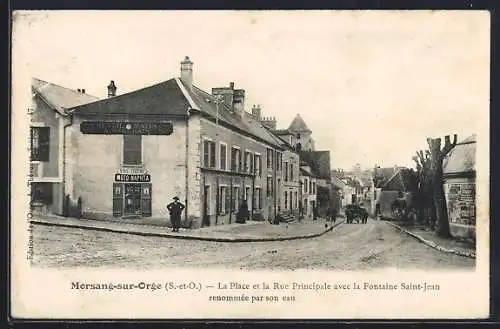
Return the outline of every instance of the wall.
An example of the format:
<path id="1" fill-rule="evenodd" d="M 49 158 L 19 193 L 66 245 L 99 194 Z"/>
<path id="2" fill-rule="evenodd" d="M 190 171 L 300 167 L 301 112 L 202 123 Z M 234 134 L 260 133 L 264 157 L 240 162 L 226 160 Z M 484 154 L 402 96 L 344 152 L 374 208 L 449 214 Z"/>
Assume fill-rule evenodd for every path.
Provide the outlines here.
<path id="1" fill-rule="evenodd" d="M 200 217 L 199 162 L 199 117 L 191 117 L 189 127 L 189 162 L 188 175 L 189 193 L 186 197 L 186 123 L 182 120 L 174 121 L 173 134 L 166 136 L 143 136 L 142 141 L 143 163 L 147 172 L 151 175 L 152 191 L 152 217 L 167 218 L 166 204 L 171 202 L 173 197 L 177 195 L 183 203 L 188 199 L 188 216 Z M 82 134 L 79 129 L 82 118 L 75 118 L 72 126 L 67 128 L 66 163 L 66 193 L 70 195 L 73 201 L 81 197 L 83 202 L 83 211 L 93 216 L 112 216 L 113 189 L 114 175 L 119 172 L 122 163 L 123 141 L 123 135 L 102 135 Z M 105 120 L 105 118 L 93 117 L 84 120 Z M 118 118 L 112 119 L 129 121 L 125 118 Z"/>
<path id="2" fill-rule="evenodd" d="M 225 184 L 229 188 L 231 185 L 231 177 L 233 180 L 233 186 L 238 183 L 241 186 L 251 186 L 260 187 L 262 191 L 262 209 L 254 209 L 254 214 L 260 214 L 264 220 L 269 220 L 274 218 L 275 199 L 274 194 L 268 197 L 266 194 L 267 188 L 267 176 L 272 175 L 276 189 L 277 175 L 272 168 L 267 168 L 267 148 L 270 147 L 263 143 L 233 131 L 228 128 L 218 125 L 206 119 L 201 119 L 200 128 L 200 146 L 204 139 L 206 139 L 216 142 L 216 169 L 219 169 L 219 153 L 221 142 L 227 145 L 227 169 L 225 173 L 219 173 L 212 171 L 201 171 L 202 181 L 201 186 L 210 185 L 210 192 L 209 199 L 212 205 L 209 214 L 210 225 L 225 223 L 229 223 L 231 216 L 231 222 L 235 222 L 235 213 L 217 216 L 215 207 L 217 198 L 217 178 L 220 184 Z M 231 148 L 235 146 L 239 147 L 243 157 L 245 150 L 261 155 L 262 172 L 261 177 L 257 176 L 254 184 L 252 178 L 248 175 L 247 177 L 231 173 Z M 203 155 L 202 145 L 200 151 L 199 161 L 201 163 Z M 253 201 L 253 191 L 251 187 L 249 199 Z M 252 212 L 252 203 L 249 201 L 249 211 Z M 243 192 L 240 187 L 240 197 Z M 203 195 L 201 201 L 203 200 Z"/>
<path id="3" fill-rule="evenodd" d="M 475 239 L 476 214 L 475 203 L 475 178 L 450 178 L 445 180 L 444 185 L 445 197 L 447 202 L 448 214 L 450 226 L 450 231 L 452 235 L 471 239 Z"/>

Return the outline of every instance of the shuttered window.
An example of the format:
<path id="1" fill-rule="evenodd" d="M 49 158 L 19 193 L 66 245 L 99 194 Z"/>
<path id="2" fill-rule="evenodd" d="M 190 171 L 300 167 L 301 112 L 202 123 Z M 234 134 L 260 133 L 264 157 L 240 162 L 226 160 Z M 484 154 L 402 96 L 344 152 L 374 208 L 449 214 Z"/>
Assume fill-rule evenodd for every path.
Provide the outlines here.
<path id="1" fill-rule="evenodd" d="M 50 151 L 50 127 L 31 127 L 30 133 L 31 151 L 31 161 L 41 161 L 45 162 L 49 161 Z"/>
<path id="2" fill-rule="evenodd" d="M 224 144 L 220 144 L 220 169 L 223 170 L 227 170 L 227 146 Z"/>
<path id="3" fill-rule="evenodd" d="M 216 166 L 216 146 L 215 142 L 207 140 L 205 140 L 203 144 L 203 163 L 204 167 L 211 168 L 215 168 Z"/>
<path id="4" fill-rule="evenodd" d="M 142 165 L 142 135 L 123 135 L 123 164 L 128 165 Z"/>

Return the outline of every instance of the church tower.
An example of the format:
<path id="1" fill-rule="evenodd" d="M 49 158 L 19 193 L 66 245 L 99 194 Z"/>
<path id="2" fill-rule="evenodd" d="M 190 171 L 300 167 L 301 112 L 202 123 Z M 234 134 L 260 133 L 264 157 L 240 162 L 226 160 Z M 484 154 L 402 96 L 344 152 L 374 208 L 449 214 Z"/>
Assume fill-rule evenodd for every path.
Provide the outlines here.
<path id="1" fill-rule="evenodd" d="M 287 130 L 292 134 L 292 144 L 297 150 L 308 151 L 315 151 L 314 141 L 311 136 L 312 132 L 307 126 L 300 114 L 297 114 Z"/>

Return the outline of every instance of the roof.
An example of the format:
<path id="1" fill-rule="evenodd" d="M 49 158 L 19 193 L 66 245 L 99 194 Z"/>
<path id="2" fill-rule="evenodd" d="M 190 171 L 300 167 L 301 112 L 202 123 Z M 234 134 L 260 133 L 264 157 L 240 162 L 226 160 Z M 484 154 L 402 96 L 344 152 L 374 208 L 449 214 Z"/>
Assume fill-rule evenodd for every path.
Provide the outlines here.
<path id="1" fill-rule="evenodd" d="M 373 177 L 375 185 L 375 187 L 379 188 L 383 186 L 388 180 L 392 178 L 399 168 L 397 167 L 390 167 L 380 168 L 381 167 L 374 169 Z"/>
<path id="2" fill-rule="evenodd" d="M 344 188 L 346 184 L 340 179 L 338 177 L 332 176 L 331 179 L 332 184 L 337 188 L 342 189 Z"/>
<path id="3" fill-rule="evenodd" d="M 72 113 L 79 114 L 134 114 L 185 115 L 190 105 L 180 89 L 174 78 L 170 80 L 124 94 L 108 98 L 92 103 L 79 106 L 72 109 Z"/>
<path id="4" fill-rule="evenodd" d="M 218 117 L 219 122 L 227 124 L 231 127 L 249 134 L 274 146 L 282 147 L 280 140 L 270 132 L 257 120 L 250 114 L 244 111 L 240 115 L 235 113 L 225 104 L 219 104 L 219 110 L 217 110 L 216 100 L 214 96 L 193 85 L 192 89 L 190 90 L 184 86 L 180 79 L 172 78 L 172 79 L 134 91 L 73 108 L 72 112 L 76 114 L 125 114 L 148 115 L 179 116 L 185 116 L 190 108 L 214 119 Z M 194 104 L 191 104 L 191 99 Z"/>
<path id="5" fill-rule="evenodd" d="M 292 135 L 294 134 L 287 129 L 277 129 L 279 130 L 274 130 L 273 133 L 280 136 L 288 135 Z"/>
<path id="6" fill-rule="evenodd" d="M 311 132 L 311 130 L 309 129 L 300 115 L 301 114 L 297 114 L 295 118 L 293 120 L 288 129 L 288 131 L 295 132 Z"/>
<path id="7" fill-rule="evenodd" d="M 67 88 L 36 78 L 32 78 L 31 86 L 33 91 L 39 95 L 45 102 L 61 114 L 65 114 L 67 109 L 80 105 L 97 101 L 99 98 L 79 91 Z"/>
<path id="8" fill-rule="evenodd" d="M 301 161 L 305 161 L 309 165 L 314 176 L 318 178 L 330 180 L 331 179 L 330 158 L 330 151 L 301 151 L 299 154 Z"/>
<path id="9" fill-rule="evenodd" d="M 409 191 L 413 191 L 417 190 L 418 184 L 417 186 L 417 181 L 415 173 L 412 169 L 402 168 L 397 171 L 383 186 L 383 189 L 386 190 Z"/>
<path id="10" fill-rule="evenodd" d="M 471 172 L 475 171 L 476 142 L 476 136 L 475 134 L 456 144 L 456 145 L 446 156 L 443 161 L 443 173 L 446 174 L 458 173 Z"/>

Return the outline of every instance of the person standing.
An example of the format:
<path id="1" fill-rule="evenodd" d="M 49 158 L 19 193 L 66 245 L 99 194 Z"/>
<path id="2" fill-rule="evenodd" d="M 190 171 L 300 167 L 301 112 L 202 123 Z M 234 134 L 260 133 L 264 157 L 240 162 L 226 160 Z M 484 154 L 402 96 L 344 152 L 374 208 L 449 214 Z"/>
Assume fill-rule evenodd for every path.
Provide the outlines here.
<path id="1" fill-rule="evenodd" d="M 179 202 L 179 199 L 176 195 L 173 199 L 174 201 L 167 205 L 167 209 L 169 212 L 172 225 L 172 232 L 179 232 L 179 229 L 181 225 L 181 214 L 185 207 L 182 203 Z"/>

